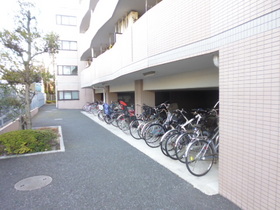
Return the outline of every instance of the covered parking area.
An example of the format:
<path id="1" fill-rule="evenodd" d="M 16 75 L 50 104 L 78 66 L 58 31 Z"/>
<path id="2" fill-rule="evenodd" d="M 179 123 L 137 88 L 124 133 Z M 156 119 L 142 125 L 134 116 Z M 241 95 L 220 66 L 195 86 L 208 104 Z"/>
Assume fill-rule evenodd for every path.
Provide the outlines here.
<path id="1" fill-rule="evenodd" d="M 218 57 L 218 51 L 207 53 L 208 54 L 199 55 L 189 58 L 167 63 L 163 63 L 152 67 L 153 58 L 150 58 L 151 67 L 130 73 L 120 77 L 112 81 L 105 82 L 95 86 L 106 86 L 107 94 L 107 98 L 105 95 L 105 101 L 109 102 L 119 100 L 124 100 L 132 105 L 139 105 L 146 104 L 151 106 L 155 106 L 166 101 L 178 104 L 179 108 L 183 108 L 187 110 L 195 108 L 210 108 L 214 106 L 219 99 L 219 69 L 217 61 Z M 140 113 L 142 109 L 138 106 L 135 106 L 136 112 Z M 103 89 L 99 89 L 99 94 L 104 93 Z"/>
<path id="2" fill-rule="evenodd" d="M 105 100 L 107 103 L 118 100 L 123 100 L 130 105 L 135 105 L 136 113 L 139 114 L 142 112 L 140 105 L 146 104 L 151 106 L 155 106 L 167 101 L 170 103 L 177 103 L 179 108 L 183 108 L 187 111 L 198 108 L 212 108 L 219 100 L 219 66 L 216 59 L 219 55 L 219 51 L 215 51 L 167 63 L 162 63 L 158 65 L 152 65 L 156 58 L 153 57 L 148 59 L 149 65 L 151 67 L 128 73 L 111 81 L 107 81 L 96 85 L 104 85 Z M 135 67 L 137 67 L 137 63 L 134 63 Z"/>
<path id="3" fill-rule="evenodd" d="M 155 93 L 155 102 L 156 104 L 160 104 L 161 102 L 168 101 L 171 103 L 177 103 L 179 108 L 183 108 L 186 110 L 190 110 L 196 108 L 202 108 L 204 109 L 211 108 L 216 104 L 219 99 L 219 89 L 217 88 L 204 88 L 200 89 L 198 88 L 196 89 L 177 90 L 157 91 Z"/>

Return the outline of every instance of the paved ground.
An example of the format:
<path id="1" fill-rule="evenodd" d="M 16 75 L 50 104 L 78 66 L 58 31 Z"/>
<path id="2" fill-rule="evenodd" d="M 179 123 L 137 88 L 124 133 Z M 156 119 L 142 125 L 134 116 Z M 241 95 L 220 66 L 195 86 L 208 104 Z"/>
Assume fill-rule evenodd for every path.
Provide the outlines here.
<path id="1" fill-rule="evenodd" d="M 61 125 L 65 147 L 65 152 L 7 159 L 0 160 L 0 209 L 4 210 L 31 209 L 120 209 L 152 209 L 200 209 L 237 209 L 239 208 L 220 195 L 209 196 L 194 188 L 187 182 L 130 145 L 84 115 L 78 110 L 58 110 L 53 106 L 48 105 L 41 108 L 39 113 L 34 117 L 33 126 L 52 126 Z M 26 178 L 40 175 L 49 176 L 53 179 L 50 184 L 40 189 L 29 191 L 18 191 L 13 187 L 17 182 Z"/>

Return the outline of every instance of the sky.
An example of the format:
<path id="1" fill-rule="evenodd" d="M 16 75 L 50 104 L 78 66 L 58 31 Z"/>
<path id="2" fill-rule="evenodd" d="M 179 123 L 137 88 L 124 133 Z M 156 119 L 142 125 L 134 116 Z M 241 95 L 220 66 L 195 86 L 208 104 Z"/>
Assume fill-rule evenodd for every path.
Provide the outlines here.
<path id="1" fill-rule="evenodd" d="M 0 29 L 6 28 L 4 29 L 11 29 L 14 23 L 14 17 L 17 11 L 19 11 L 19 6 L 18 8 L 17 0 L 10 0 L 8 1 L 7 1 L 3 4 L 1 4 L 0 11 Z M 43 0 L 35 0 L 35 1 L 38 6 L 37 7 L 40 11 L 43 7 L 44 9 L 43 4 L 44 6 Z M 45 7 L 45 12 L 46 11 L 49 9 Z"/>
<path id="2" fill-rule="evenodd" d="M 55 6 L 68 5 L 69 5 L 69 1 L 77 1 L 75 0 L 28 0 L 28 1 L 36 4 L 36 9 L 38 9 L 38 14 L 32 14 L 36 16 L 36 17 L 38 25 L 37 24 L 37 29 L 45 34 L 50 32 L 53 28 L 49 28 L 54 24 L 50 24 L 50 15 L 54 15 L 55 10 Z M 5 29 L 12 31 L 14 30 L 14 17 L 19 10 L 18 1 L 16 0 L 8 0 L 1 4 L 0 9 L 0 31 L 4 31 L 2 30 Z"/>
<path id="3" fill-rule="evenodd" d="M 40 15 L 36 16 L 38 20 L 38 26 L 41 27 L 40 25 L 44 26 L 45 27 L 49 25 L 47 21 L 48 21 L 48 14 L 52 12 L 56 6 L 60 6 L 64 4 L 68 4 L 70 3 L 68 2 L 72 0 L 28 0 L 30 2 L 36 3 L 35 4 L 39 12 L 39 14 Z M 13 29 L 11 28 L 14 24 L 14 17 L 17 11 L 19 11 L 17 0 L 8 0 L 1 4 L 0 11 L 0 30 L 4 29 L 2 28 L 9 29 Z"/>

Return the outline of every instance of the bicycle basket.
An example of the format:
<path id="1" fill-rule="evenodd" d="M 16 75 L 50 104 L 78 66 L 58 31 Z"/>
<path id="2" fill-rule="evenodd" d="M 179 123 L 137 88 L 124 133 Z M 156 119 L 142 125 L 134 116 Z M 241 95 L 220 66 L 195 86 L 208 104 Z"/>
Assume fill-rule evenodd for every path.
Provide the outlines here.
<path id="1" fill-rule="evenodd" d="M 172 113 L 173 112 L 177 109 L 178 109 L 178 104 L 176 103 L 171 103 L 168 107 L 168 111 Z"/>
<path id="2" fill-rule="evenodd" d="M 210 115 L 209 116 L 205 116 L 207 117 L 205 118 L 203 123 L 204 127 L 208 130 L 214 130 L 218 125 L 218 117 Z"/>

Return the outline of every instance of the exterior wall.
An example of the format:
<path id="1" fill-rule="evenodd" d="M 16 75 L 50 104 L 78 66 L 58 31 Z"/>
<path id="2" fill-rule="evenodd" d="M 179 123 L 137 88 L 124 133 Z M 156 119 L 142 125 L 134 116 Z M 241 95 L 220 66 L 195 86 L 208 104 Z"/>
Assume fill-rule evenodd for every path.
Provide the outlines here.
<path id="1" fill-rule="evenodd" d="M 126 83 L 122 83 L 114 85 L 110 85 L 110 92 L 121 92 L 134 91 L 134 82 L 135 81 L 131 80 Z"/>
<path id="2" fill-rule="evenodd" d="M 219 78 L 217 70 L 210 69 L 208 76 L 206 70 L 185 72 L 180 75 L 174 75 L 172 80 L 163 77 L 155 79 L 146 79 L 142 82 L 135 82 L 136 102 L 143 102 L 148 99 L 154 100 L 152 94 L 144 96 L 145 90 L 184 88 L 198 87 L 186 82 L 193 80 L 201 87 L 204 82 L 208 82 L 208 87 L 219 87 L 220 95 L 220 134 L 221 138 L 219 161 L 219 190 L 220 194 L 231 200 L 243 209 L 280 209 L 279 192 L 280 158 L 279 154 L 280 142 L 280 21 L 280 2 L 276 0 L 244 1 L 240 0 L 227 2 L 217 0 L 206 2 L 201 0 L 195 1 L 178 0 L 178 1 L 165 0 L 151 9 L 134 24 L 131 30 L 126 31 L 112 49 L 103 54 L 94 60 L 91 67 L 83 71 L 83 78 L 89 78 L 85 83 L 82 79 L 82 87 L 101 82 L 113 80 L 123 75 L 166 63 L 171 62 L 218 51 L 220 57 Z M 201 74 L 205 78 L 200 78 Z"/>
<path id="3" fill-rule="evenodd" d="M 76 50 L 60 50 L 55 59 L 56 81 L 56 91 L 73 91 L 79 91 L 79 100 L 59 100 L 58 95 L 57 96 L 57 108 L 62 109 L 79 109 L 86 103 L 92 101 L 93 97 L 93 93 L 92 89 L 83 89 L 81 86 L 81 70 L 85 68 L 86 62 L 80 62 L 78 56 L 78 52 L 79 48 Z M 58 34 L 60 40 L 71 41 L 78 41 L 79 35 L 78 31 L 79 26 L 65 25 L 55 25 L 53 30 Z M 54 16 L 58 15 L 73 16 L 77 16 L 77 25 L 78 23 L 78 9 L 77 11 L 78 5 L 78 0 L 71 0 L 70 4 L 67 4 L 67 6 L 63 5 L 54 12 Z M 65 65 L 78 66 L 78 75 L 58 75 L 57 68 L 58 65 Z M 54 18 L 54 24 L 57 22 Z"/>
<path id="4" fill-rule="evenodd" d="M 92 42 L 92 39 L 94 36 L 98 31 L 111 17 L 119 0 L 112 0 L 109 5 L 107 1 L 98 1 L 93 13 L 91 13 L 90 22 L 91 27 L 85 32 L 79 35 L 81 36 L 80 39 L 83 40 L 85 41 L 80 44 L 81 51 L 83 51 L 83 52 L 91 48 L 90 47 L 90 46 L 87 44 Z"/>
<path id="5" fill-rule="evenodd" d="M 201 0 L 195 2 L 179 0 L 174 3 L 174 1 L 165 0 L 160 3 L 151 9 L 133 24 L 132 28 L 125 31 L 112 48 L 93 60 L 91 67 L 82 71 L 82 76 L 87 79 L 82 81 L 82 87 L 87 87 L 93 84 L 104 82 L 115 79 L 128 73 L 136 72 L 143 69 L 178 60 L 201 55 L 218 50 L 220 46 L 239 38 L 234 35 L 238 33 L 237 29 L 242 30 L 242 24 L 246 24 L 247 22 L 275 10 L 279 7 L 278 1 L 260 1 L 256 4 L 245 4 L 247 9 L 243 8 L 244 2 L 240 0 L 225 4 L 220 1 L 212 1 L 207 3 Z M 253 24 L 249 27 L 244 30 L 251 30 L 256 34 L 258 22 Z M 258 24 L 265 24 L 269 27 L 269 23 L 262 22 Z M 96 27 L 91 25 L 89 31 Z M 247 11 L 252 15 L 247 17 Z M 242 18 L 246 12 L 245 20 Z M 223 11 L 221 17 L 219 11 Z M 244 13 L 239 13 L 240 9 Z M 199 18 L 196 17 L 199 13 Z"/>
<path id="6" fill-rule="evenodd" d="M 244 209 L 280 209 L 279 194 L 280 188 L 279 169 L 280 158 L 279 154 L 280 142 L 280 55 L 280 28 L 278 28 L 229 45 L 220 50 L 220 107 L 221 113 L 220 122 L 221 144 L 219 170 L 219 189 L 220 193 L 234 202 Z"/>
<path id="7" fill-rule="evenodd" d="M 159 77 L 155 78 L 147 79 L 144 80 L 144 89 L 147 90 L 156 90 L 177 89 L 195 88 L 214 87 L 218 87 L 219 85 L 219 70 L 217 69 L 207 69 L 205 70 L 199 70 L 188 72 L 187 72 L 180 74 L 171 75 L 167 77 Z"/>

